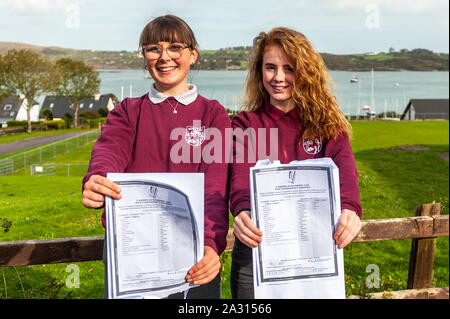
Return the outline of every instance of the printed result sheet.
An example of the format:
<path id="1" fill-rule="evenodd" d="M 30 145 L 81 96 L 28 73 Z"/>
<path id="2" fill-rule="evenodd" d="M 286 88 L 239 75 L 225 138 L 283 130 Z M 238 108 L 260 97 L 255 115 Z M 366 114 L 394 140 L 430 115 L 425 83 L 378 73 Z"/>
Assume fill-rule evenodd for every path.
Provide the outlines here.
<path id="1" fill-rule="evenodd" d="M 254 288 L 256 298 L 345 298 L 345 288 L 343 272 L 343 254 L 334 241 L 333 236 L 340 212 L 339 187 L 338 169 L 330 158 L 317 160 L 298 161 L 283 165 L 278 163 L 260 162 L 251 169 L 250 177 L 252 201 L 252 219 L 263 234 L 263 240 L 253 251 Z"/>
<path id="2" fill-rule="evenodd" d="M 163 298 L 173 293 L 185 291 L 193 286 L 185 281 L 185 277 L 189 269 L 203 257 L 203 174 L 160 173 L 130 174 L 123 174 L 108 174 L 108 178 L 116 182 L 122 189 L 122 196 L 120 200 L 107 199 L 106 207 L 107 217 L 108 286 L 108 292 L 109 298 Z"/>

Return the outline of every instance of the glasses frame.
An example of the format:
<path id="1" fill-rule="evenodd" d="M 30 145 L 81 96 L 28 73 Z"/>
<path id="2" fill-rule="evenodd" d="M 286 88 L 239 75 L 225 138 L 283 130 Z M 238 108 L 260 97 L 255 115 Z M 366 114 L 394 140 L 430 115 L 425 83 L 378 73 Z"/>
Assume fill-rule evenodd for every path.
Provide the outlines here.
<path id="1" fill-rule="evenodd" d="M 159 48 L 158 52 L 158 56 L 154 58 L 146 57 L 150 60 L 158 60 L 161 56 L 164 51 L 166 51 L 167 55 L 172 59 L 177 59 L 181 58 L 183 54 L 183 50 L 187 48 L 191 49 L 191 45 L 186 44 L 182 44 L 172 43 L 170 45 L 165 48 L 164 48 L 160 45 L 159 44 L 151 45 L 151 47 L 157 47 Z M 170 46 L 175 45 L 173 44 L 181 46 L 183 48 L 179 51 L 181 52 L 179 56 L 175 58 L 171 56 L 171 54 L 169 50 Z M 144 55 L 146 55 L 150 52 L 145 51 L 147 50 L 147 46 L 145 46 L 144 48 L 143 46 Z"/>

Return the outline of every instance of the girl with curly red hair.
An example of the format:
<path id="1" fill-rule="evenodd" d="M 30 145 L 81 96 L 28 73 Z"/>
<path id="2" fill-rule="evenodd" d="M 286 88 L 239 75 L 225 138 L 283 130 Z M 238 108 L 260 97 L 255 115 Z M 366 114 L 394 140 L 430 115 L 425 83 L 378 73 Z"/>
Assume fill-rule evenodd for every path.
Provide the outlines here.
<path id="1" fill-rule="evenodd" d="M 251 220 L 250 203 L 249 168 L 256 163 L 249 158 L 263 159 L 267 156 L 264 151 L 259 155 L 262 145 L 269 149 L 274 138 L 278 147 L 272 159 L 276 159 L 285 164 L 297 160 L 326 157 L 331 157 L 339 169 L 340 179 L 341 217 L 334 235 L 337 245 L 343 248 L 354 238 L 361 228 L 360 218 L 362 213 L 359 197 L 357 172 L 353 152 L 350 145 L 351 127 L 345 118 L 330 90 L 331 80 L 321 57 L 302 33 L 287 28 L 280 27 L 272 29 L 269 33 L 262 32 L 254 39 L 246 85 L 244 110 L 233 118 L 232 125 L 234 132 L 241 132 L 251 128 L 257 138 L 242 138 L 235 134 L 234 143 L 234 160 L 230 167 L 230 210 L 234 217 L 234 234 L 236 238 L 233 250 L 230 283 L 233 298 L 253 298 L 252 247 L 257 247 L 262 240 L 262 233 Z M 277 132 L 276 136 L 264 140 L 274 128 Z M 255 156 L 248 156 L 252 151 Z"/>

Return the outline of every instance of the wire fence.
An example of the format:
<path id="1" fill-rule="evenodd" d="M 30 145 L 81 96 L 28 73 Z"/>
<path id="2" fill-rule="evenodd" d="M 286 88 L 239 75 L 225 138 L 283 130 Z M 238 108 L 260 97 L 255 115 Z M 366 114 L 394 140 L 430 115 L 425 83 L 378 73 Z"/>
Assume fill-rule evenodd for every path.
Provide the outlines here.
<path id="1" fill-rule="evenodd" d="M 57 176 L 84 176 L 87 172 L 88 166 L 89 164 L 60 163 L 59 163 L 46 163 L 42 164 L 30 164 L 30 175 L 33 176 L 52 176 L 50 175 Z"/>
<path id="2" fill-rule="evenodd" d="M 97 130 L 86 134 L 82 134 L 63 140 L 52 143 L 32 150 L 17 154 L 0 160 L 0 175 L 8 175 L 34 164 L 38 164 L 50 160 L 55 157 L 69 152 L 81 147 L 97 139 L 101 131 Z"/>

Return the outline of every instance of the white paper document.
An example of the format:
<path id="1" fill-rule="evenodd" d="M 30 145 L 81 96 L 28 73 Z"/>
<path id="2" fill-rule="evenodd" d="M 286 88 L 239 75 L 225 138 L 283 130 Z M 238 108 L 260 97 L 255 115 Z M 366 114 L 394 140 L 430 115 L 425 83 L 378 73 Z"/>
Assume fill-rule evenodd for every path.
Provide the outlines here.
<path id="1" fill-rule="evenodd" d="M 340 197 L 338 168 L 330 158 L 295 161 L 289 164 L 271 163 L 267 160 L 258 162 L 250 171 L 252 219 L 263 234 L 262 242 L 253 251 L 253 269 L 255 298 L 312 298 L 316 299 L 345 298 L 345 289 L 343 251 L 336 244 L 333 238 L 340 214 Z"/>
<path id="2" fill-rule="evenodd" d="M 203 257 L 204 177 L 202 173 L 113 173 L 106 176 L 121 187 L 122 198 L 118 201 L 107 196 L 106 203 L 107 241 L 107 254 L 108 298 L 164 298 L 171 294 L 185 291 L 193 285 L 186 282 L 185 277 L 189 269 Z"/>

